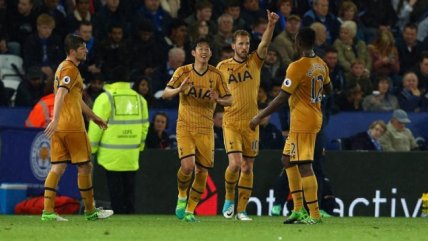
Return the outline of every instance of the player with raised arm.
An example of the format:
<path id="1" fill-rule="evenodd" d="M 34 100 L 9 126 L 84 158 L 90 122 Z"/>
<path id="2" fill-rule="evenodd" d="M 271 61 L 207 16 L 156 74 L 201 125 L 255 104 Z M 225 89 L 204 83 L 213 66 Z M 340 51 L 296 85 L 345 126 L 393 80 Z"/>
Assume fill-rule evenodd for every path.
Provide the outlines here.
<path id="1" fill-rule="evenodd" d="M 246 207 L 252 191 L 253 185 L 253 167 L 255 158 L 258 154 L 258 149 L 259 135 L 258 128 L 254 131 L 249 130 L 248 123 L 252 117 L 258 113 L 257 97 L 260 84 L 260 74 L 264 59 L 267 54 L 267 49 L 271 41 L 276 22 L 278 21 L 279 17 L 276 13 L 267 10 L 268 24 L 256 51 L 249 53 L 250 45 L 250 34 L 244 30 L 238 30 L 234 32 L 232 42 L 232 47 L 234 51 L 234 57 L 222 61 L 216 66 L 224 75 L 234 99 L 232 106 L 225 108 L 223 120 L 224 142 L 226 153 L 228 154 L 229 164 L 225 172 L 225 190 L 226 194 L 222 212 L 225 218 L 232 218 L 235 212 L 235 189 L 238 185 L 238 202 L 236 219 L 244 221 L 248 221 L 253 220 L 246 214 Z"/>
<path id="2" fill-rule="evenodd" d="M 296 223 L 313 224 L 320 223 L 321 221 L 317 196 L 317 181 L 312 168 L 312 162 L 314 158 L 314 151 L 316 136 L 322 125 L 322 120 L 321 101 L 324 94 L 330 95 L 332 91 L 332 87 L 330 81 L 328 68 L 324 61 L 315 54 L 313 50 L 315 39 L 315 34 L 313 30 L 309 28 L 303 28 L 297 33 L 295 45 L 298 51 L 302 55 L 300 59 L 290 64 L 286 72 L 286 76 L 282 86 L 282 90 L 278 96 L 264 109 L 251 120 L 250 128 L 255 131 L 262 119 L 275 111 L 283 104 L 288 101 L 290 108 L 290 131 L 284 147 L 282 161 L 288 177 L 290 190 L 294 204 L 294 208 L 291 214 L 283 223 L 288 224 Z M 311 214 L 308 216 L 304 206 L 304 198 Z"/>

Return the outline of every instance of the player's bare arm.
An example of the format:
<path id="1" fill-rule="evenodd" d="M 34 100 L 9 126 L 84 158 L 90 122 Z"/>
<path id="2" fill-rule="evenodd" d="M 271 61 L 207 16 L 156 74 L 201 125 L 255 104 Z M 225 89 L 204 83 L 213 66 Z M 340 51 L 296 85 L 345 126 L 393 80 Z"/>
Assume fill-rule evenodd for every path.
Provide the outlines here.
<path id="1" fill-rule="evenodd" d="M 211 90 L 210 92 L 210 96 L 211 100 L 223 106 L 231 106 L 232 104 L 232 97 L 231 95 L 227 95 L 223 97 L 220 97 L 218 92 L 214 90 Z"/>
<path id="2" fill-rule="evenodd" d="M 173 97 L 180 93 L 182 91 L 183 91 L 189 80 L 189 77 L 186 77 L 178 88 L 175 88 L 175 89 L 168 86 L 165 89 L 162 95 L 163 100 L 164 99 L 168 99 Z"/>
<path id="3" fill-rule="evenodd" d="M 276 22 L 278 21 L 279 17 L 275 12 L 271 12 L 268 10 L 266 10 L 268 18 L 268 23 L 267 28 L 263 34 L 262 37 L 261 41 L 258 46 L 257 51 L 258 56 L 263 59 L 266 57 L 267 53 L 268 46 L 270 45 L 272 38 Z"/>
<path id="4" fill-rule="evenodd" d="M 329 84 L 323 85 L 324 94 L 328 96 L 331 96 L 333 92 L 333 87 L 331 82 L 327 83 Z"/>
<path id="5" fill-rule="evenodd" d="M 68 93 L 68 90 L 65 88 L 63 88 L 59 87 L 55 95 L 54 107 L 54 111 L 53 116 L 51 121 L 46 128 L 44 132 L 47 137 L 49 138 L 53 135 L 56 130 L 58 123 L 63 102 L 65 97 Z"/>
<path id="6" fill-rule="evenodd" d="M 259 125 L 262 119 L 267 116 L 270 115 L 277 110 L 285 103 L 287 102 L 290 96 L 291 95 L 284 91 L 280 91 L 279 95 L 272 100 L 267 107 L 259 112 L 250 122 L 250 129 L 255 130 L 257 126 L 258 125 Z"/>
<path id="7" fill-rule="evenodd" d="M 94 113 L 86 104 L 82 99 L 81 101 L 81 106 L 83 114 L 89 118 L 92 121 L 96 124 L 102 129 L 104 130 L 107 129 L 108 125 L 107 125 L 106 121 L 105 121 Z"/>

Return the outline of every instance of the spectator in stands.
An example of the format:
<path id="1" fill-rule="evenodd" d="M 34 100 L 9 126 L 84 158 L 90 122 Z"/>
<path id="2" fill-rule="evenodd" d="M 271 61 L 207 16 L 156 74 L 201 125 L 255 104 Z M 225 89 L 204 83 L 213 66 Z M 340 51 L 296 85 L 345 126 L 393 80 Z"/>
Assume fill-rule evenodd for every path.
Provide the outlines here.
<path id="1" fill-rule="evenodd" d="M 89 82 L 88 86 L 84 89 L 82 96 L 83 99 L 86 104 L 92 109 L 95 100 L 100 94 L 104 92 L 104 85 L 105 81 L 104 76 L 102 73 L 101 73 L 94 75 L 89 81 Z"/>
<path id="2" fill-rule="evenodd" d="M 191 54 L 191 43 L 189 42 L 188 35 L 188 28 L 187 23 L 180 19 L 174 19 L 171 24 L 169 34 L 163 38 L 163 45 L 165 45 L 161 48 L 164 50 L 164 54 L 162 55 L 164 59 L 167 59 L 169 54 L 168 53 L 169 50 L 175 47 L 180 48 L 184 50 L 186 55 L 186 63 L 190 62 Z"/>
<path id="3" fill-rule="evenodd" d="M 198 39 L 199 38 L 206 38 L 210 39 L 214 38 L 209 33 L 209 27 L 207 21 L 203 20 L 200 20 L 190 26 L 190 36 L 189 34 L 190 40 L 192 42 Z"/>
<path id="4" fill-rule="evenodd" d="M 389 93 L 390 87 L 392 82 L 390 78 L 386 76 L 382 76 L 378 78 L 375 90 L 372 94 L 365 97 L 363 101 L 363 107 L 364 111 L 379 112 L 387 112 L 392 111 L 399 108 L 398 100 L 395 96 Z"/>
<path id="5" fill-rule="evenodd" d="M 39 128 L 43 128 L 47 127 L 53 116 L 54 105 L 55 95 L 53 92 L 54 86 L 53 88 L 54 81 L 50 80 L 51 81 L 47 81 L 44 90 L 44 95 L 37 103 L 33 108 L 30 113 L 25 122 L 25 127 Z"/>
<path id="6" fill-rule="evenodd" d="M 265 86 L 268 90 L 270 89 L 273 83 L 274 82 L 278 80 L 281 81 L 285 75 L 285 67 L 282 63 L 278 52 L 275 47 L 271 46 L 268 49 L 266 57 L 262 67 L 261 74 L 261 85 Z"/>
<path id="7" fill-rule="evenodd" d="M 358 13 L 358 9 L 355 3 L 350 0 L 346 0 L 342 2 L 338 11 L 338 20 L 341 24 L 345 21 L 353 21 L 355 22 L 357 26 L 356 35 L 356 39 L 365 41 L 363 32 L 362 31 L 361 27 L 361 23 L 357 15 Z"/>
<path id="8" fill-rule="evenodd" d="M 397 17 L 395 13 L 390 0 L 379 0 L 375 1 L 369 0 L 359 0 L 359 8 L 360 12 L 359 14 L 363 24 L 363 30 L 365 38 L 366 43 L 371 43 L 375 38 L 378 34 L 379 30 L 382 31 L 387 29 L 391 29 L 395 25 Z"/>
<path id="9" fill-rule="evenodd" d="M 399 31 L 403 31 L 405 27 L 410 21 L 410 16 L 413 10 L 413 7 L 418 0 L 408 0 L 404 1 L 398 0 L 392 0 L 391 2 L 394 10 L 397 16 L 397 21 L 395 26 L 397 27 Z"/>
<path id="10" fill-rule="evenodd" d="M 150 84 L 151 80 L 149 77 L 143 76 L 137 76 L 133 81 L 132 89 L 134 90 L 144 97 L 147 102 L 149 109 L 159 107 L 157 99 L 153 96 L 152 89 Z"/>
<path id="11" fill-rule="evenodd" d="M 403 75 L 402 84 L 403 85 L 397 96 L 399 103 L 401 109 L 408 112 L 419 112 L 421 109 L 422 93 L 418 87 L 418 79 L 417 75 L 413 72 L 408 72 Z"/>
<path id="12" fill-rule="evenodd" d="M 250 52 L 254 51 L 258 48 L 257 47 L 261 41 L 263 34 L 267 28 L 268 22 L 265 18 L 260 18 L 256 20 L 252 26 L 251 30 L 250 45 Z"/>
<path id="13" fill-rule="evenodd" d="M 351 67 L 350 72 L 345 75 L 346 82 L 350 85 L 355 85 L 353 84 L 358 83 L 360 85 L 363 92 L 363 96 L 368 96 L 366 95 L 372 94 L 373 89 L 371 80 L 369 77 L 365 67 L 364 61 L 360 59 L 355 59 L 351 64 L 350 69 Z"/>
<path id="14" fill-rule="evenodd" d="M 109 27 L 115 24 L 119 24 L 124 27 L 124 32 L 125 36 L 129 35 L 131 29 L 129 17 L 129 14 L 127 13 L 128 9 L 125 9 L 125 6 L 121 0 L 106 0 L 104 6 L 95 14 L 93 22 L 94 22 L 95 30 L 94 34 L 97 39 L 105 39 L 107 36 L 109 31 Z"/>
<path id="15" fill-rule="evenodd" d="M 58 35 L 52 35 L 52 31 L 55 27 L 55 22 L 53 18 L 49 15 L 45 14 L 41 14 L 37 19 L 37 32 L 29 36 L 26 41 L 24 47 L 23 57 L 24 61 L 24 66 L 28 68 L 32 66 L 41 66 L 41 69 L 46 76 L 49 80 L 53 80 L 54 71 L 57 67 L 64 57 L 63 42 Z"/>
<path id="16" fill-rule="evenodd" d="M 297 52 L 295 46 L 294 47 L 295 41 L 295 37 L 300 28 L 301 24 L 301 20 L 299 16 L 295 15 L 290 15 L 287 19 L 287 23 L 284 30 L 281 32 L 273 39 L 272 46 L 274 46 L 279 53 L 283 64 L 287 66 L 293 61 L 297 59 Z"/>
<path id="17" fill-rule="evenodd" d="M 71 15 L 70 13 L 67 17 L 68 28 L 68 32 L 74 32 L 79 26 L 82 21 L 92 22 L 93 21 L 93 17 L 90 11 L 90 1 L 88 0 L 75 0 L 76 5 L 74 10 Z"/>
<path id="18" fill-rule="evenodd" d="M 287 24 L 288 19 L 291 15 L 293 7 L 293 1 L 291 0 L 278 0 L 276 3 L 276 11 L 274 11 L 278 14 L 279 18 L 278 23 L 275 27 L 275 33 L 278 33 L 284 31 L 288 23 Z"/>
<path id="19" fill-rule="evenodd" d="M 210 34 L 214 35 L 217 31 L 217 26 L 215 22 L 212 18 L 212 14 L 213 6 L 211 2 L 207 0 L 200 0 L 202 1 L 197 1 L 195 4 L 195 10 L 196 12 L 185 19 L 184 21 L 190 26 L 194 24 L 198 21 L 202 20 L 207 22 L 209 28 Z"/>
<path id="20" fill-rule="evenodd" d="M 174 47 L 169 50 L 168 55 L 168 59 L 167 63 L 162 65 L 155 70 L 150 76 L 152 80 L 151 85 L 153 88 L 153 93 L 157 93 L 156 92 L 163 89 L 162 87 L 167 85 L 166 84 L 171 78 L 174 72 L 178 67 L 182 66 L 185 62 L 186 55 L 183 49 L 181 48 Z"/>
<path id="21" fill-rule="evenodd" d="M 345 78 L 343 69 L 342 67 L 338 65 L 338 55 L 337 50 L 333 47 L 329 47 L 330 48 L 327 48 L 324 57 L 323 55 L 323 59 L 326 63 L 329 69 L 329 73 L 330 79 L 332 83 L 334 92 L 333 92 L 335 96 L 337 96 L 341 95 L 344 90 L 346 89 L 347 85 Z"/>
<path id="22" fill-rule="evenodd" d="M 59 1 L 57 0 L 44 0 L 43 4 L 41 7 L 41 13 L 44 13 L 49 15 L 53 17 L 55 21 L 55 27 L 52 33 L 58 36 L 59 36 L 61 40 L 65 38 L 65 36 L 68 32 L 68 28 L 65 13 L 60 10 L 59 9 Z"/>
<path id="23" fill-rule="evenodd" d="M 427 92 L 428 88 L 428 51 L 423 51 L 420 56 L 419 63 L 415 68 L 414 71 L 417 75 L 419 80 L 418 85 L 419 89 L 423 92 Z"/>
<path id="24" fill-rule="evenodd" d="M 11 52 L 11 50 L 9 49 L 7 41 L 8 41 L 7 37 L 4 33 L 0 31 L 0 55 L 5 54 L 13 54 L 18 55 L 15 53 Z M 19 54 L 19 51 L 18 52 Z"/>
<path id="25" fill-rule="evenodd" d="M 395 46 L 395 41 L 391 31 L 387 29 L 383 30 L 380 30 L 378 35 L 372 44 L 369 44 L 368 49 L 371 56 L 372 62 L 372 73 L 376 76 L 381 76 L 383 75 L 392 77 L 394 75 L 398 74 L 400 69 L 400 64 L 398 52 L 397 48 Z"/>
<path id="26" fill-rule="evenodd" d="M 181 0 L 162 0 L 160 1 L 162 9 L 168 13 L 172 18 L 177 18 L 178 16 L 178 12 L 181 6 Z"/>
<path id="27" fill-rule="evenodd" d="M 336 107 L 339 111 L 361 111 L 363 110 L 362 105 L 362 97 L 363 93 L 361 89 L 361 86 L 357 83 L 353 84 L 355 85 L 348 85 L 344 91 L 334 99 Z"/>
<path id="28" fill-rule="evenodd" d="M 110 72 L 116 67 L 120 65 L 127 67 L 129 67 L 130 55 L 129 43 L 124 39 L 124 34 L 122 25 L 111 25 L 108 38 L 104 39 L 98 46 L 95 50 L 96 61 L 96 65 L 101 67 L 101 71 L 105 74 L 107 81 L 110 81 Z"/>
<path id="29" fill-rule="evenodd" d="M 399 54 L 400 66 L 400 73 L 402 74 L 410 70 L 416 66 L 419 60 L 419 57 L 422 50 L 422 43 L 418 41 L 416 37 L 417 35 L 417 26 L 412 23 L 407 23 L 404 27 L 401 37 L 397 43 L 397 49 Z"/>
<path id="30" fill-rule="evenodd" d="M 171 23 L 171 17 L 166 11 L 161 8 L 160 4 L 160 0 L 142 0 L 136 8 L 136 15 L 134 19 L 137 20 L 146 19 L 153 25 L 155 34 L 159 37 L 163 37 L 167 35 L 168 28 Z M 136 24 L 138 24 L 138 20 L 137 22 Z"/>
<path id="31" fill-rule="evenodd" d="M 271 100 L 272 100 L 268 94 L 268 90 L 267 89 L 264 85 L 260 85 L 258 92 L 257 99 L 258 106 L 259 105 L 263 105 L 267 106 Z"/>
<path id="32" fill-rule="evenodd" d="M 396 109 L 393 113 L 391 118 L 387 125 L 387 130 L 384 135 L 380 138 L 380 142 L 383 150 L 386 151 L 409 151 L 414 150 L 418 148 L 416 141 L 412 133 L 409 129 L 404 126 L 412 121 L 408 117 L 407 113 L 401 109 Z"/>
<path id="33" fill-rule="evenodd" d="M 265 10 L 261 9 L 259 4 L 260 4 L 258 0 L 243 0 L 242 2 L 241 15 L 245 22 L 248 27 L 254 26 L 255 22 L 259 19 L 261 18 L 266 19 L 266 14 Z"/>
<path id="34" fill-rule="evenodd" d="M 218 26 L 218 30 L 217 34 L 214 35 L 213 44 L 212 42 L 213 50 L 213 54 L 212 58 L 214 58 L 213 62 L 217 62 L 218 58 L 219 60 L 220 50 L 225 46 L 230 46 L 232 42 L 233 30 L 233 18 L 231 15 L 227 14 L 222 14 L 217 20 Z"/>
<path id="35" fill-rule="evenodd" d="M 376 120 L 370 124 L 369 129 L 366 131 L 358 133 L 354 135 L 349 138 L 350 149 L 353 150 L 361 150 L 378 151 L 382 151 L 382 148 L 380 143 L 379 140 L 386 131 L 387 129 L 386 124 L 381 120 Z"/>
<path id="36" fill-rule="evenodd" d="M 418 32 L 417 39 L 422 42 L 423 41 L 428 37 L 428 16 L 426 16 L 423 20 L 418 23 Z"/>
<path id="37" fill-rule="evenodd" d="M 170 149 L 171 144 L 167 133 L 166 130 L 168 127 L 168 117 L 166 113 L 164 112 L 159 112 L 154 115 L 152 123 L 150 125 L 146 140 L 146 147 L 150 149 Z"/>
<path id="38" fill-rule="evenodd" d="M 270 122 L 270 115 L 262 119 L 260 123 L 259 130 L 260 134 L 259 149 L 282 149 L 284 145 L 284 139 L 281 132 L 276 126 L 271 123 Z M 259 110 L 264 109 L 267 105 L 267 103 L 259 103 Z"/>
<path id="39" fill-rule="evenodd" d="M 153 27 L 150 22 L 146 21 L 142 21 L 139 26 L 137 31 L 134 35 L 132 39 L 131 63 L 132 73 L 138 75 L 143 75 L 148 76 L 155 72 L 157 68 L 165 63 L 166 59 L 163 54 L 158 53 L 162 48 L 162 44 L 160 43 L 160 39 L 154 34 Z"/>
<path id="40" fill-rule="evenodd" d="M 303 16 L 302 25 L 309 27 L 313 22 L 319 22 L 323 24 L 326 28 L 327 32 L 327 36 L 326 40 L 328 44 L 333 44 L 334 40 L 337 38 L 340 24 L 336 17 L 333 13 L 329 12 L 329 0 L 314 0 L 312 4 L 312 9 L 308 10 Z"/>
<path id="41" fill-rule="evenodd" d="M 228 3 L 227 7 L 225 8 L 224 13 L 226 13 L 232 16 L 234 20 L 233 26 L 234 26 L 233 30 L 235 31 L 239 29 L 244 29 L 248 30 L 249 28 L 246 23 L 244 19 L 240 16 L 241 11 L 241 7 L 240 0 L 229 0 Z"/>
<path id="42" fill-rule="evenodd" d="M 222 106 L 221 105 L 217 105 L 215 110 L 214 113 L 213 119 L 214 127 L 214 135 L 215 149 L 224 149 L 224 143 L 223 130 L 222 126 L 223 120 L 224 110 Z"/>
<path id="43" fill-rule="evenodd" d="M 15 100 L 15 106 L 28 107 L 33 107 L 40 99 L 44 94 L 44 90 L 45 86 L 43 73 L 40 67 L 36 66 L 31 66 L 27 71 L 27 76 L 25 80 L 21 81 L 17 89 L 17 94 Z"/>
<path id="44" fill-rule="evenodd" d="M 314 49 L 315 53 L 319 56 L 324 56 L 327 48 L 330 46 L 326 41 L 327 35 L 327 30 L 325 26 L 321 23 L 319 22 L 315 22 L 310 25 L 310 28 L 314 30 L 315 32 L 315 40 Z"/>
<path id="45" fill-rule="evenodd" d="M 82 21 L 77 31 L 77 34 L 82 37 L 86 44 L 86 47 L 88 51 L 86 56 L 86 60 L 82 61 L 78 66 L 82 77 L 85 83 L 86 83 L 95 75 L 101 72 L 101 68 L 97 65 L 95 55 L 95 46 L 99 43 L 93 36 L 93 27 L 92 23 L 86 21 Z"/>
<path id="46" fill-rule="evenodd" d="M 339 63 L 348 74 L 351 70 L 351 64 L 354 60 L 358 58 L 364 61 L 364 64 L 366 68 L 367 76 L 371 68 L 372 62 L 370 55 L 367 50 L 367 46 L 364 41 L 356 39 L 357 27 L 356 23 L 350 19 L 346 21 L 342 22 L 340 30 L 339 38 L 335 40 L 334 45 L 338 52 L 338 59 Z"/>
<path id="47" fill-rule="evenodd" d="M 8 13 L 6 20 L 6 24 L 7 34 L 9 37 L 11 42 L 15 42 L 19 44 L 22 49 L 28 36 L 36 32 L 36 20 L 39 14 L 34 5 L 33 0 L 19 0 L 17 6 L 16 4 L 16 9 L 12 9 L 12 6 L 9 6 Z"/>
<path id="48" fill-rule="evenodd" d="M 10 97 L 7 90 L 4 85 L 3 81 L 0 78 L 0 106 L 9 106 L 10 102 Z"/>

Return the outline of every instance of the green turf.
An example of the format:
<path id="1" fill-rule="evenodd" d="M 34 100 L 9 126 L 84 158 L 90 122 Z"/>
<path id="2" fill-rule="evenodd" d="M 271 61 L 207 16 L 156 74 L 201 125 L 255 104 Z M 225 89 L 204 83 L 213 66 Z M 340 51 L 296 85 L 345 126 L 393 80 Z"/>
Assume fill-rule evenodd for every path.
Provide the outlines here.
<path id="1" fill-rule="evenodd" d="M 113 240 L 122 241 L 129 240 L 190 241 L 194 240 L 207 241 L 231 240 L 242 241 L 252 241 L 303 240 L 314 241 L 325 240 L 332 241 L 353 240 L 357 241 L 374 240 L 378 241 L 383 240 L 393 241 L 414 240 L 428 240 L 428 219 L 418 218 L 334 218 L 324 219 L 323 224 L 311 225 L 282 225 L 283 217 L 254 217 L 253 222 L 240 222 L 233 220 L 226 220 L 222 216 L 210 217 L 198 217 L 201 222 L 197 223 L 186 223 L 178 220 L 175 216 L 161 215 L 116 215 L 107 220 L 85 221 L 82 215 L 66 216 L 70 222 L 40 222 L 40 216 L 14 216 L 0 215 L 0 240 L 4 241 L 23 240 L 57 241 L 64 240 Z"/>

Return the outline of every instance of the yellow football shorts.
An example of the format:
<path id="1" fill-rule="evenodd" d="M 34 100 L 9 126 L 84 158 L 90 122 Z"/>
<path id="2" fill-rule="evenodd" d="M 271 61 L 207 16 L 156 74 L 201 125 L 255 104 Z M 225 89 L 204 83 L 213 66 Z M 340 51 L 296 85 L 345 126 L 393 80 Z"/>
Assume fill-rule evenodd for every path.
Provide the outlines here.
<path id="1" fill-rule="evenodd" d="M 176 138 L 177 140 L 177 146 L 179 158 L 181 160 L 187 157 L 195 156 L 195 160 L 196 164 L 200 166 L 208 169 L 214 167 L 214 131 L 212 127 L 210 130 L 205 130 L 202 132 L 194 130 L 185 130 L 189 128 L 177 128 Z"/>
<path id="2" fill-rule="evenodd" d="M 285 145 L 283 150 L 283 154 L 290 156 L 290 163 L 299 163 L 312 162 L 314 158 L 314 153 L 316 137 L 316 133 L 302 133 L 290 132 L 286 140 Z"/>

